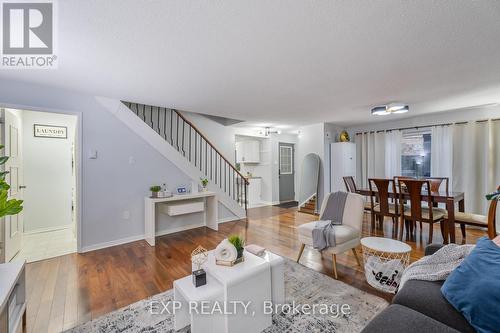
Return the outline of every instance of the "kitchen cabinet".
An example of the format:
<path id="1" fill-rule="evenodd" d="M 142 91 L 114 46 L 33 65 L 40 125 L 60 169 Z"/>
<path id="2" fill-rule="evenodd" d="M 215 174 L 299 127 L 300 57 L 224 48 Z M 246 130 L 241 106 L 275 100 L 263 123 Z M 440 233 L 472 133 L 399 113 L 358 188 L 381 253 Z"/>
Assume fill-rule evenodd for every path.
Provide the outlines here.
<path id="1" fill-rule="evenodd" d="M 240 142 L 236 142 L 236 159 L 237 163 L 260 163 L 260 141 L 242 141 Z"/>

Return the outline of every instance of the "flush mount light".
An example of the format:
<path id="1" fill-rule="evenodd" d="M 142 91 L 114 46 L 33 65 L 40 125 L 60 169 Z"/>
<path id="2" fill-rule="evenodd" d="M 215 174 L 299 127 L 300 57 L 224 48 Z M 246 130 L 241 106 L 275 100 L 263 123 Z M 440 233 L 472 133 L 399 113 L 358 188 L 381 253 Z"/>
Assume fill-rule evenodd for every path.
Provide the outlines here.
<path id="1" fill-rule="evenodd" d="M 387 115 L 391 113 L 388 111 L 386 106 L 378 106 L 373 108 L 372 109 L 371 111 L 372 115 Z"/>
<path id="2" fill-rule="evenodd" d="M 408 105 L 397 103 L 393 103 L 388 105 L 382 106 L 378 106 L 374 107 L 371 111 L 372 115 L 384 115 L 405 113 L 409 111 L 409 109 Z"/>

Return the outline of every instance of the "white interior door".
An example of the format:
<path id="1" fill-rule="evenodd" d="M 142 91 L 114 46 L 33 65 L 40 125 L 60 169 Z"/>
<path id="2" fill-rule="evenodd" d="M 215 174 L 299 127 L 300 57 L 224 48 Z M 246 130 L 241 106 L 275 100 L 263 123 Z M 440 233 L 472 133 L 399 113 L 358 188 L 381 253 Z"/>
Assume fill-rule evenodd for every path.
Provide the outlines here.
<path id="1" fill-rule="evenodd" d="M 4 130 L 3 129 L 5 148 L 5 155 L 9 156 L 9 160 L 5 163 L 5 171 L 9 172 L 6 177 L 6 181 L 10 184 L 9 198 L 23 200 L 22 189 L 23 172 L 22 165 L 22 137 L 21 132 L 22 130 L 20 114 L 15 110 L 10 110 L 6 109 L 4 115 L 5 115 Z M 23 223 L 23 215 L 22 212 L 20 214 L 5 217 L 5 261 L 8 262 L 21 250 L 22 244 L 22 239 L 24 230 Z"/>

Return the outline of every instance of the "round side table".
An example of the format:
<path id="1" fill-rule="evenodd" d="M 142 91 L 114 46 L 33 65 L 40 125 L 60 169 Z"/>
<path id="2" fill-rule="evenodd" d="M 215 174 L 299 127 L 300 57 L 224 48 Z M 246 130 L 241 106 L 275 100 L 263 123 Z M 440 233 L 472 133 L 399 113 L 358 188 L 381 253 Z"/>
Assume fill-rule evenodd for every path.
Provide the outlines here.
<path id="1" fill-rule="evenodd" d="M 409 265 L 411 248 L 408 244 L 388 238 L 376 237 L 366 237 L 361 239 L 362 248 L 365 273 L 366 280 L 371 286 L 382 291 L 390 293 L 395 293 L 398 289 L 402 274 L 405 268 Z"/>

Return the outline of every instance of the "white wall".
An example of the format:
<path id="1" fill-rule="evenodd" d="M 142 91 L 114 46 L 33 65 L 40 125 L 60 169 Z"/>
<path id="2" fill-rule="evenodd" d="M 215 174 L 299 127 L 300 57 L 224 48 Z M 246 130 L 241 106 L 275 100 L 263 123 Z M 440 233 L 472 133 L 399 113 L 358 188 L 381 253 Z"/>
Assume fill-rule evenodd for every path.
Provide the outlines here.
<path id="1" fill-rule="evenodd" d="M 316 153 L 320 158 L 319 184 L 318 187 L 318 202 L 321 204 L 325 191 L 324 175 L 326 170 L 328 170 L 328 165 L 325 159 L 325 148 L 324 131 L 325 127 L 323 123 L 320 123 L 307 126 L 301 127 L 296 149 L 297 153 L 296 156 L 297 168 L 296 168 L 298 177 L 300 177 L 302 169 L 302 163 L 306 155 L 310 153 Z M 298 179 L 298 186 L 302 180 Z M 298 192 L 300 189 L 296 193 L 296 198 L 298 198 Z"/>
<path id="2" fill-rule="evenodd" d="M 189 177 L 148 144 L 112 114 L 93 96 L 50 87 L 9 80 L 0 80 L 0 106 L 43 111 L 61 111 L 81 114 L 82 126 L 82 147 L 83 157 L 81 163 L 82 181 L 81 188 L 82 194 L 81 221 L 81 245 L 84 250 L 139 239 L 143 236 L 144 232 L 144 196 L 148 195 L 148 187 L 152 184 L 166 183 L 171 188 L 191 182 Z M 89 159 L 89 150 L 98 150 L 98 159 Z M 228 211 L 220 207 L 221 219 Z"/>
<path id="3" fill-rule="evenodd" d="M 214 144 L 224 157 L 234 165 L 235 161 L 235 138 L 236 130 L 234 127 L 222 125 L 200 114 L 190 112 L 182 111 L 182 115 L 192 122 L 199 130 L 199 131 L 205 135 L 212 144 Z"/>
<path id="4" fill-rule="evenodd" d="M 50 230 L 70 226 L 72 222 L 72 189 L 74 185 L 74 177 L 72 173 L 72 146 L 75 136 L 76 116 L 30 111 L 22 111 L 23 131 L 23 151 L 24 183 L 27 187 L 24 191 L 24 228 L 26 233 L 39 230 Z M 61 126 L 67 127 L 68 139 L 34 137 L 34 124 Z"/>

